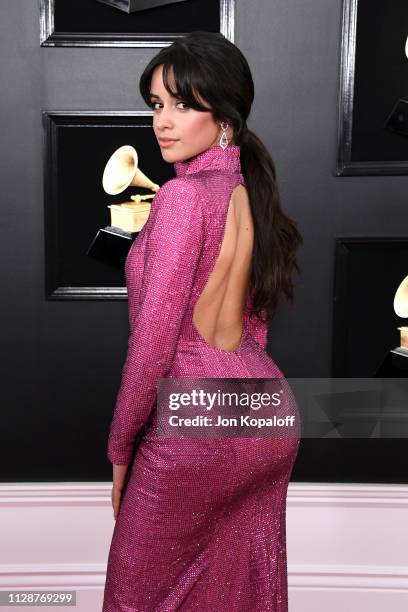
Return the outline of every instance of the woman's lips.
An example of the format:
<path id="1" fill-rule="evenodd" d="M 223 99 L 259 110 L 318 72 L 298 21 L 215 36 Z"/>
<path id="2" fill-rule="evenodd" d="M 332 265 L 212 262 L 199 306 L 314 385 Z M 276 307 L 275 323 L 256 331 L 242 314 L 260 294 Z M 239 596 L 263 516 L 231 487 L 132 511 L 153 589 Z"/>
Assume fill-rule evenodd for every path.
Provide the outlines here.
<path id="1" fill-rule="evenodd" d="M 177 142 L 175 139 L 163 139 L 159 138 L 159 143 L 161 147 L 165 147 L 166 148 Z"/>

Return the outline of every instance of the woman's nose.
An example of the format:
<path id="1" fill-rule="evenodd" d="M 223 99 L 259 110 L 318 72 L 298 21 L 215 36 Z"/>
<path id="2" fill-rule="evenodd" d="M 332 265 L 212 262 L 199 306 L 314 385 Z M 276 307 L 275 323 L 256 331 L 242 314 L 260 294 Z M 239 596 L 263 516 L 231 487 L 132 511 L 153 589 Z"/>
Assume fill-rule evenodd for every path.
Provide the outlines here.
<path id="1" fill-rule="evenodd" d="M 169 109 L 163 108 L 162 109 L 160 113 L 160 114 L 156 116 L 156 125 L 158 129 L 168 128 L 173 126 L 173 121 L 171 116 L 171 112 Z"/>

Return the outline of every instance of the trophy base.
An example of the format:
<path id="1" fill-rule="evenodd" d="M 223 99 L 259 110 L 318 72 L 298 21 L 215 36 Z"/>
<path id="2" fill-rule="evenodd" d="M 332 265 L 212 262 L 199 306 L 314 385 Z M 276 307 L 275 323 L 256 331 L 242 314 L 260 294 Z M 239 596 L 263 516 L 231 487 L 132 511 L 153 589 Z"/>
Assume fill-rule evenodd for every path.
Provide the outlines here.
<path id="1" fill-rule="evenodd" d="M 186 0 L 97 0 L 102 3 L 106 4 L 123 11 L 127 13 L 132 13 L 138 11 L 155 8 L 165 5 L 184 1 Z"/>
<path id="2" fill-rule="evenodd" d="M 389 352 L 381 365 L 377 370 L 374 377 L 379 378 L 403 378 L 408 377 L 408 349 L 401 347 L 397 347 Z"/>
<path id="3" fill-rule="evenodd" d="M 98 260 L 103 263 L 110 265 L 117 268 L 123 268 L 130 248 L 133 241 L 139 232 L 130 233 L 116 227 L 110 226 L 99 229 L 96 235 L 86 253 L 88 256 Z"/>

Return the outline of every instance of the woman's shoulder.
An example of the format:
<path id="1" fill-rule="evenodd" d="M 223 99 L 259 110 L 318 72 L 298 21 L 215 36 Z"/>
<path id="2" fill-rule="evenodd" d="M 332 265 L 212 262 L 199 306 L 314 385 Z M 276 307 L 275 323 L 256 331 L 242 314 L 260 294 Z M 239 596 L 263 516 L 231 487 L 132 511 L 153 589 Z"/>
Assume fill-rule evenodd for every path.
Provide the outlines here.
<path id="1" fill-rule="evenodd" d="M 194 204 L 196 211 L 205 197 L 205 190 L 200 182 L 195 177 L 189 176 L 176 176 L 166 181 L 160 188 L 153 200 L 152 204 L 157 208 L 165 208 L 184 209 L 190 204 Z"/>
<path id="2" fill-rule="evenodd" d="M 196 176 L 190 175 L 184 175 L 182 176 L 176 176 L 166 181 L 161 187 L 158 193 L 162 192 L 163 190 L 169 193 L 180 191 L 188 193 L 200 193 L 205 187 L 202 182 Z"/>
<path id="3" fill-rule="evenodd" d="M 199 187 L 194 180 L 184 176 L 171 178 L 162 185 L 152 201 L 151 210 L 146 226 L 146 232 L 149 242 L 156 239 L 160 242 L 163 238 L 163 234 L 167 234 L 169 225 L 174 229 L 173 233 L 175 241 L 182 235 L 192 235 L 201 234 L 205 226 L 205 208 Z"/>

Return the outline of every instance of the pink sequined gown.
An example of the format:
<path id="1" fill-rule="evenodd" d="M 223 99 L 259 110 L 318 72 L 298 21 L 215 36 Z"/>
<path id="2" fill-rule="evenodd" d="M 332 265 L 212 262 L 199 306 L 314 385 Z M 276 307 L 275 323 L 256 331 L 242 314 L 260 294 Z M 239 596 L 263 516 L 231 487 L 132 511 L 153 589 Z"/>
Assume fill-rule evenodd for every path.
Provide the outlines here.
<path id="1" fill-rule="evenodd" d="M 286 612 L 288 608 L 285 517 L 287 488 L 298 449 L 299 436 L 288 438 L 170 439 L 154 435 L 156 386 L 159 379 L 167 377 L 262 378 L 283 378 L 283 374 L 265 350 L 267 333 L 266 326 L 249 317 L 250 293 L 244 315 L 244 328 L 239 347 L 231 352 L 209 345 L 199 334 L 192 321 L 193 308 L 210 275 L 221 247 L 231 193 L 242 181 L 239 146 L 214 146 L 188 160 L 175 163 L 176 177 L 166 182 L 154 198 L 149 219 L 132 245 L 125 266 L 128 295 L 130 334 L 127 354 L 109 436 L 108 457 L 113 464 L 129 464 L 136 435 L 146 426 L 131 465 L 129 479 L 123 493 L 109 553 L 102 612 L 172 612 L 177 610 L 207 612 Z"/>

